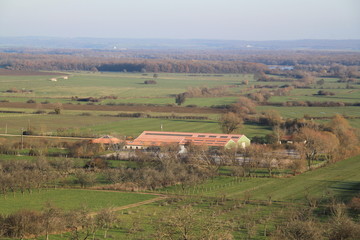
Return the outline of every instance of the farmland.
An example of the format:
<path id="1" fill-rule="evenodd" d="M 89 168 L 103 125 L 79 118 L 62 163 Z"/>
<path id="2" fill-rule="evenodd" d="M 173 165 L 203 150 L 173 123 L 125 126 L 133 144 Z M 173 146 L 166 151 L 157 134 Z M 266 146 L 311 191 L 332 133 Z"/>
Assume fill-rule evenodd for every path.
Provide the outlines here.
<path id="1" fill-rule="evenodd" d="M 210 239 L 267 239 L 285 239 L 282 233 L 289 230 L 284 224 L 298 218 L 290 218 L 300 212 L 308 214 L 303 220 L 316 226 L 318 233 L 324 236 L 335 230 L 328 226 L 333 221 L 341 221 L 332 213 L 341 205 L 345 209 L 343 217 L 350 226 L 358 226 L 359 217 L 351 211 L 358 212 L 359 177 L 358 132 L 360 128 L 360 89 L 356 72 L 350 80 L 326 70 L 323 75 L 313 72 L 314 78 L 309 80 L 308 72 L 294 71 L 263 70 L 264 66 L 256 65 L 254 71 L 225 72 L 193 73 L 148 72 L 144 69 L 133 72 L 70 71 L 40 72 L 5 70 L 0 71 L 0 167 L 1 175 L 0 212 L 4 220 L 31 213 L 35 221 L 45 221 L 41 218 L 53 210 L 57 213 L 51 217 L 64 224 L 56 225 L 50 239 L 70 239 L 90 237 L 104 240 L 107 233 L 114 239 L 161 239 L 164 235 L 179 238 L 181 230 L 175 231 L 180 221 L 184 228 L 191 224 L 190 233 L 194 240 L 204 236 Z M 189 151 L 184 157 L 167 145 L 151 151 L 120 151 L 113 146 L 90 144 L 89 139 L 109 135 L 124 139 L 133 139 L 144 131 L 173 131 L 209 133 L 220 133 L 224 131 L 222 117 L 229 113 L 241 118 L 240 125 L 234 132 L 244 134 L 254 142 L 249 148 L 221 149 L 206 149 L 189 145 Z M 103 210 L 116 214 L 116 221 L 108 228 L 98 223 Z M 292 135 L 295 143 L 279 144 L 282 135 Z M 45 239 L 44 230 L 39 228 L 38 232 L 29 234 L 37 239 Z M 304 138 L 309 136 L 309 142 L 320 142 L 307 150 Z M 174 103 L 178 96 L 183 96 L 185 101 Z M 7 236 L 20 237 L 10 230 Z"/>
<path id="2" fill-rule="evenodd" d="M 200 212 L 204 218 L 209 217 L 217 210 L 219 219 L 237 221 L 237 216 L 242 216 L 242 221 L 235 223 L 240 225 L 244 224 L 249 216 L 245 213 L 255 214 L 250 218 L 256 222 L 255 232 L 259 235 L 253 239 L 267 239 L 263 235 L 265 218 L 269 230 L 273 229 L 276 222 L 282 219 L 286 219 L 286 215 L 295 207 L 301 208 L 306 206 L 306 193 L 326 204 L 329 198 L 336 197 L 337 199 L 348 200 L 359 192 L 359 177 L 357 173 L 359 168 L 359 156 L 291 178 L 278 179 L 256 178 L 239 180 L 226 175 L 206 182 L 182 189 L 178 186 L 162 189 L 156 192 L 165 194 L 169 198 L 157 202 L 120 211 L 120 227 L 110 230 L 109 234 L 115 238 L 134 238 L 139 237 L 148 238 L 158 230 L 152 221 L 161 221 L 162 217 L 172 215 L 184 206 L 192 205 L 196 215 Z M 80 207 L 85 207 L 91 211 L 95 211 L 101 207 L 120 207 L 132 203 L 156 198 L 155 195 L 87 190 L 55 189 L 48 189 L 33 193 L 17 194 L 0 200 L 1 206 L 1 212 L 11 212 L 24 207 L 41 210 L 48 201 L 54 206 L 64 209 L 72 209 Z M 248 228 L 241 228 L 234 231 L 234 236 L 241 239 L 247 236 Z M 66 234 L 52 235 L 51 239 L 60 239 L 71 236 Z M 99 229 L 96 233 L 98 238 L 103 238 L 103 231 Z M 193 216 L 192 224 L 199 224 L 197 216 Z M 144 231 L 136 230 L 131 227 L 135 224 Z M 270 195 L 273 202 L 270 206 L 267 204 Z M 279 219 L 273 219 L 276 215 Z"/>
<path id="3" fill-rule="evenodd" d="M 48 203 L 52 204 L 64 210 L 71 210 L 78 209 L 82 207 L 85 207 L 93 212 L 98 211 L 105 207 L 119 207 L 155 198 L 156 196 L 148 194 L 125 193 L 117 192 L 96 191 L 75 189 L 47 189 L 49 190 L 44 190 L 23 195 L 17 194 L 1 200 L 1 207 L 0 212 L 8 214 L 25 208 L 37 210 L 40 210 Z"/>
<path id="4" fill-rule="evenodd" d="M 274 178 L 270 179 L 264 178 L 258 178 L 237 180 L 231 177 L 223 176 L 188 189 L 188 194 L 200 194 L 205 196 L 214 197 L 218 196 L 219 192 L 226 195 L 227 198 L 242 199 L 247 191 L 251 191 L 252 199 L 266 201 L 271 194 L 273 201 L 286 202 L 303 202 L 305 194 L 307 193 L 320 198 L 329 192 L 340 199 L 349 200 L 352 196 L 356 195 L 360 188 L 359 184 L 360 178 L 358 171 L 360 167 L 359 156 L 358 156 L 327 167 L 308 172 L 292 178 Z M 163 189 L 169 192 L 181 193 L 181 189 L 180 188 Z"/>
<path id="5" fill-rule="evenodd" d="M 37 116 L 29 114 L 1 114 L 0 132 L 5 133 L 4 123 L 8 123 L 8 133 L 15 133 L 27 126 L 26 121 L 30 121 L 35 129 L 42 132 L 54 132 L 58 128 L 74 128 L 78 131 L 83 132 L 94 131 L 95 135 L 116 132 L 121 135 L 138 135 L 143 129 L 145 124 L 148 130 L 156 130 L 163 120 L 145 119 L 135 119 L 133 127 L 129 127 L 126 119 L 102 117 L 99 115 L 114 115 L 120 112 L 142 112 L 153 115 L 161 115 L 163 111 L 171 114 L 198 115 L 208 117 L 209 121 L 198 122 L 200 126 L 194 121 L 177 120 L 171 121 L 164 121 L 170 131 L 176 130 L 183 131 L 197 131 L 201 132 L 207 129 L 218 133 L 220 129 L 216 123 L 221 110 L 208 107 L 229 105 L 236 103 L 239 96 L 256 91 L 256 89 L 249 87 L 260 83 L 255 81 L 253 75 L 247 74 L 182 74 L 160 73 L 156 78 L 157 84 L 143 84 L 144 80 L 153 79 L 152 73 L 147 74 L 133 73 L 97 73 L 75 72 L 67 75 L 68 79 L 61 78 L 65 74 L 59 74 L 57 82 L 48 81 L 53 75 L 28 76 L 20 75 L 11 76 L 5 75 L 0 76 L 1 89 L 0 100 L 0 107 L 5 111 L 25 111 L 25 113 L 31 113 L 35 111 L 51 112 L 56 104 L 61 103 L 64 110 L 62 116 L 54 116 L 41 114 Z M 336 94 L 335 96 L 320 96 L 314 95 L 320 88 L 313 84 L 314 89 L 296 89 L 292 91 L 290 96 L 282 97 L 275 96 L 270 98 L 269 103 L 283 103 L 289 101 L 314 101 L 318 102 L 337 101 L 348 103 L 356 103 L 360 98 L 360 89 L 343 89 L 346 85 L 337 82 L 334 78 L 325 79 L 325 84 L 320 89 L 328 89 Z M 354 127 L 359 127 L 357 119 L 351 119 L 359 116 L 358 107 L 313 107 L 257 106 L 259 112 L 275 109 L 285 118 L 301 118 L 306 114 L 312 117 L 330 117 L 337 113 L 347 116 Z M 186 91 L 190 87 L 210 87 L 231 86 L 224 95 L 213 97 L 188 97 L 183 105 L 192 107 L 175 106 L 174 95 Z M 251 136 L 258 135 L 267 135 L 266 127 L 246 125 L 243 131 Z M 106 96 L 113 96 L 113 99 L 105 99 L 95 103 L 78 102 L 70 99 L 75 96 L 100 98 Z M 5 92 L 12 88 L 31 90 L 31 92 Z M 264 129 L 263 134 L 257 133 L 257 129 Z M 81 114 L 90 114 L 91 117 L 81 116 Z M 25 103 L 31 99 L 36 103 Z M 247 85 L 242 84 L 244 80 L 248 81 Z M 73 122 L 74 116 L 79 120 Z M 63 126 L 57 125 L 60 120 Z M 108 112 L 99 113 L 99 110 Z M 284 84 L 275 82 L 271 84 Z M 77 126 L 80 121 L 82 126 Z"/>

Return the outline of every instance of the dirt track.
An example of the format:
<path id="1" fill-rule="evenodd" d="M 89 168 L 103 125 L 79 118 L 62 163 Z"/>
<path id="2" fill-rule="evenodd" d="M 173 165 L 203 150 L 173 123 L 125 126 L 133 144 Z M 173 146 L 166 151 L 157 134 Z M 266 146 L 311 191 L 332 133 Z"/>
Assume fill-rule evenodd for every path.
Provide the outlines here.
<path id="1" fill-rule="evenodd" d="M 97 105 L 87 105 L 67 104 L 63 104 L 63 110 L 72 110 L 95 111 L 108 111 L 131 112 L 155 112 L 178 113 L 194 113 L 199 114 L 197 113 L 210 114 L 219 114 L 224 112 L 225 110 L 202 107 L 187 107 L 155 106 L 143 106 L 139 105 L 133 106 L 119 106 Z M 53 104 L 43 104 L 15 102 L 0 102 L 0 108 L 18 108 L 39 109 L 40 106 L 42 110 L 43 109 L 54 109 Z"/>

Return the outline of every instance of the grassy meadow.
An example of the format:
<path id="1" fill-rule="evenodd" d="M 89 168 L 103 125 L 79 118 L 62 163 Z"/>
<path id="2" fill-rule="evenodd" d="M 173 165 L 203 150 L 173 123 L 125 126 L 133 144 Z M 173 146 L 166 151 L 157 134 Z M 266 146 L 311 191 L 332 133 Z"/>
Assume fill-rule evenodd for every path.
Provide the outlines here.
<path id="1" fill-rule="evenodd" d="M 23 93 L 15 94 L 19 97 L 46 97 L 57 98 L 74 96 L 83 97 L 96 97 L 114 95 L 120 98 L 167 97 L 173 94 L 177 94 L 184 91 L 189 87 L 201 87 L 199 86 L 213 87 L 227 85 L 235 85 L 239 84 L 245 79 L 249 80 L 253 77 L 250 75 L 230 75 L 226 74 L 221 76 L 215 75 L 196 75 L 159 73 L 156 79 L 157 85 L 148 84 L 144 84 L 144 80 L 153 80 L 151 72 L 146 77 L 139 73 L 88 73 L 82 72 L 80 73 L 72 73 L 67 80 L 59 78 L 55 83 L 48 80 L 55 76 L 0 76 L 0 91 L 5 91 L 12 88 L 33 90 L 33 93 Z M 13 93 L 3 93 L 2 96 L 6 96 L 13 95 Z"/>
<path id="2" fill-rule="evenodd" d="M 188 194 L 200 195 L 214 197 L 224 194 L 227 198 L 239 199 L 244 198 L 246 194 L 250 194 L 252 199 L 266 201 L 270 196 L 274 201 L 285 202 L 304 202 L 305 194 L 320 198 L 330 194 L 338 198 L 346 201 L 355 195 L 360 191 L 360 175 L 358 174 L 360 169 L 360 155 L 322 168 L 307 172 L 297 176 L 285 178 L 247 178 L 237 179 L 227 176 L 221 176 L 208 181 L 205 183 L 190 187 L 184 192 Z M 184 193 L 180 186 L 177 186 L 162 190 L 166 192 L 179 194 Z"/>
<path id="3" fill-rule="evenodd" d="M 143 130 L 156 131 L 160 131 L 162 126 L 164 131 L 206 132 L 222 133 L 218 121 L 219 115 L 215 114 L 197 114 L 197 116 L 208 117 L 208 120 L 186 119 L 139 118 L 115 117 L 118 112 L 103 112 L 99 111 L 95 112 L 89 111 L 74 111 L 68 110 L 59 115 L 53 114 L 32 114 L 28 109 L 21 109 L 27 112 L 25 114 L 11 113 L 0 113 L 0 134 L 8 133 L 17 135 L 21 133 L 21 129 L 26 129 L 30 126 L 35 132 L 41 135 L 56 135 L 60 134 L 66 136 L 74 135 L 88 137 L 99 136 L 107 134 L 118 136 L 138 136 Z M 271 132 L 270 128 L 266 126 L 262 126 L 248 123 L 244 125 L 242 132 L 249 136 L 262 136 Z M 155 116 L 167 116 L 173 113 L 149 113 Z M 194 114 L 179 113 L 176 113 L 177 116 L 185 116 Z M 113 115 L 113 117 L 105 116 L 103 115 Z"/>
<path id="4" fill-rule="evenodd" d="M 82 97 L 90 97 L 115 96 L 117 99 L 105 99 L 98 103 L 91 103 L 96 105 L 129 104 L 142 104 L 175 105 L 174 95 L 184 92 L 190 87 L 200 87 L 237 86 L 229 89 L 227 95 L 216 97 L 205 97 L 187 98 L 183 106 L 191 105 L 202 107 L 206 107 L 236 103 L 239 96 L 259 90 L 250 87 L 256 85 L 284 85 L 284 82 L 256 82 L 251 74 L 187 74 L 159 73 L 156 79 L 157 84 L 144 84 L 144 80 L 153 80 L 153 73 L 104 73 L 70 72 L 68 79 L 63 79 L 60 73 L 57 82 L 49 81 L 55 76 L 0 76 L 0 101 L 19 102 L 24 103 L 30 99 L 35 100 L 37 104 L 43 102 L 56 103 L 87 104 L 83 102 L 72 101 L 71 97 L 75 96 Z M 36 115 L 31 113 L 38 110 L 52 111 L 48 109 L 41 109 L 39 104 L 35 109 L 12 109 L 0 108 L 1 111 L 25 111 L 25 114 L 7 113 L 0 113 L 0 133 L 17 134 L 30 125 L 37 132 L 41 134 L 51 133 L 55 134 L 60 130 L 69 135 L 74 134 L 92 136 L 106 134 L 136 136 L 144 130 L 159 130 L 162 123 L 164 131 L 173 131 L 220 132 L 218 122 L 219 114 L 198 114 L 195 110 L 186 115 L 206 116 L 209 120 L 144 119 L 105 117 L 100 115 L 115 115 L 119 112 L 90 111 L 63 111 L 61 116 L 45 114 Z M 282 103 L 288 101 L 338 101 L 346 103 L 360 102 L 360 89 L 345 89 L 346 83 L 338 83 L 336 78 L 324 78 L 325 82 L 322 86 L 313 85 L 313 89 L 294 89 L 289 96 L 272 96 L 268 102 Z M 358 107 L 289 107 L 257 106 L 258 112 L 269 110 L 276 110 L 285 118 L 302 118 L 305 114 L 314 117 L 330 117 L 336 114 L 342 114 L 349 117 L 360 117 Z M 271 129 L 261 126 L 246 124 L 241 132 L 249 136 L 263 136 L 269 133 Z M 34 92 L 22 93 L 13 93 L 5 92 L 12 88 L 32 90 Z M 322 96 L 314 95 L 320 90 L 334 92 L 335 96 Z M 360 128 L 360 119 L 350 119 L 351 124 L 355 127 Z M 244 80 L 248 81 L 248 85 L 241 85 Z M 150 113 L 154 115 L 161 115 L 166 113 Z M 135 105 L 132 112 L 138 112 Z M 83 116 L 84 113 L 91 116 Z"/>
<path id="5" fill-rule="evenodd" d="M 288 212 L 295 208 L 304 208 L 307 204 L 305 198 L 306 194 L 321 201 L 326 201 L 332 197 L 346 201 L 360 191 L 359 185 L 360 179 L 358 172 L 360 168 L 360 155 L 343 161 L 290 178 L 252 178 L 240 180 L 229 176 L 221 176 L 203 183 L 192 186 L 186 186 L 184 190 L 180 187 L 175 186 L 156 191 L 166 194 L 169 198 L 133 208 L 119 211 L 119 222 L 116 228 L 109 230 L 108 238 L 119 239 L 154 239 L 160 219 L 171 215 L 181 210 L 183 206 L 190 205 L 205 218 L 214 214 L 223 221 L 233 221 L 235 225 L 232 232 L 235 239 L 246 239 L 250 231 L 242 225 L 250 220 L 254 222 L 252 239 L 269 239 L 263 231 L 274 229 L 279 220 L 287 217 Z M 49 189 L 22 195 L 18 192 L 15 197 L 9 195 L 6 199 L 0 198 L 0 212 L 10 213 L 24 207 L 40 211 L 47 202 L 59 207 L 69 210 L 80 207 L 86 207 L 92 211 L 95 211 L 102 207 L 118 207 L 155 198 L 155 195 L 115 192 L 99 191 L 76 189 Z M 50 239 L 67 239 L 71 237 L 69 233 L 51 235 Z M 95 235 L 97 239 L 103 239 L 103 230 L 99 229 Z M 272 199 L 272 204 L 267 204 L 270 195 Z M 322 215 L 322 221 L 327 217 Z M 45 239 L 43 236 L 35 239 Z"/>
<path id="6" fill-rule="evenodd" d="M 108 207 L 119 207 L 155 198 L 156 196 L 149 194 L 125 193 L 121 192 L 99 191 L 79 189 L 44 189 L 40 191 L 35 191 L 31 194 L 27 193 L 23 195 L 16 193 L 13 197 L 10 193 L 7 198 L 0 198 L 0 212 L 7 214 L 23 209 L 27 209 L 40 210 L 45 207 L 45 204 L 49 203 L 59 208 L 66 210 L 78 209 L 84 207 L 92 211 L 96 211 Z"/>

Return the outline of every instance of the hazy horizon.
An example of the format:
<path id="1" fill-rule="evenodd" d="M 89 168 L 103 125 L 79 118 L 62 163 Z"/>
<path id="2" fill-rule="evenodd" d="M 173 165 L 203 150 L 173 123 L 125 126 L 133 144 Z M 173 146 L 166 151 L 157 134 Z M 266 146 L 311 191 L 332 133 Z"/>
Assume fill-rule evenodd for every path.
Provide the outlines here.
<path id="1" fill-rule="evenodd" d="M 0 37 L 37 37 L 93 38 L 148 39 L 181 39 L 188 40 L 195 39 L 260 41 L 281 40 L 305 40 L 310 39 L 333 40 L 347 40 L 360 39 L 360 1 L 354 0 L 255 0 L 251 1 L 239 0 L 175 0 L 171 1 L 161 0 L 140 0 L 136 1 L 124 0 L 120 1 L 110 0 L 79 0 L 75 1 L 67 0 L 0 0 Z"/>

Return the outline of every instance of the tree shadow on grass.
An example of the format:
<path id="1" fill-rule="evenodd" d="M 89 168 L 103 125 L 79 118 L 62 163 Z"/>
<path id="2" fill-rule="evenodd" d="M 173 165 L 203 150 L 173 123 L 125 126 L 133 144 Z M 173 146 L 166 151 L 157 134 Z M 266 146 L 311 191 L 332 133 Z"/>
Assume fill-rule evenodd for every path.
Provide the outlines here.
<path id="1" fill-rule="evenodd" d="M 335 197 L 340 200 L 346 202 L 350 200 L 355 196 L 360 193 L 360 181 L 326 181 L 328 185 L 328 189 L 333 192 Z"/>
<path id="2" fill-rule="evenodd" d="M 189 122 L 204 123 L 219 123 L 215 121 L 199 120 L 183 119 L 165 119 L 168 120 L 178 122 L 185 122 L 183 121 Z"/>
<path id="3" fill-rule="evenodd" d="M 272 127 L 267 125 L 263 125 L 253 122 L 244 122 L 244 125 L 251 126 L 255 126 L 259 127 L 263 129 L 272 130 Z"/>

